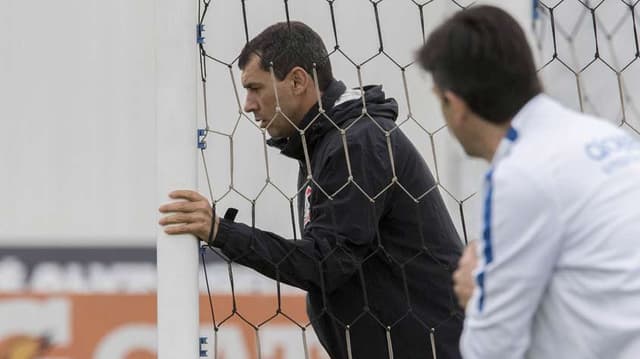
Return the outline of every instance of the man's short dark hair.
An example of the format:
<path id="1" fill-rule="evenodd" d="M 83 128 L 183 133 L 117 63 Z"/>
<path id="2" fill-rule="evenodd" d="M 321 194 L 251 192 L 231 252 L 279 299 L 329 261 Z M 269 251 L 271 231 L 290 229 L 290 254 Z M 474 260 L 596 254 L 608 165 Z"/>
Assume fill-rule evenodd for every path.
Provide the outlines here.
<path id="1" fill-rule="evenodd" d="M 282 80 L 295 66 L 300 66 L 313 77 L 313 66 L 315 62 L 319 88 L 323 92 L 333 79 L 331 66 L 326 48 L 320 36 L 306 24 L 296 21 L 277 23 L 268 27 L 244 46 L 239 57 L 238 65 L 240 69 L 244 68 L 254 54 L 259 56 L 261 69 L 268 72 L 272 62 L 275 76 L 278 80 Z"/>
<path id="2" fill-rule="evenodd" d="M 487 120 L 496 123 L 503 123 L 510 120 L 529 100 L 542 91 L 531 51 L 524 32 L 513 17 L 499 8 L 490 6 L 475 6 L 457 13 L 437 28 L 429 37 L 426 43 L 418 52 L 418 60 L 423 68 L 432 73 L 435 84 L 442 90 L 449 90 L 461 97 L 473 111 Z"/>

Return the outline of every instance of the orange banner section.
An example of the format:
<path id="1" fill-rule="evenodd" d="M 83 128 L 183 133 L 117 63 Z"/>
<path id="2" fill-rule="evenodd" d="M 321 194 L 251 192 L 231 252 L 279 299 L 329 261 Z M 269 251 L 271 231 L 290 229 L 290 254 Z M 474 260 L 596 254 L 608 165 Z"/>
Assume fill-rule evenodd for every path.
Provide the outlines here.
<path id="1" fill-rule="evenodd" d="M 26 359 L 30 356 L 12 356 L 6 353 L 23 353 L 48 340 L 49 346 L 40 357 L 62 359 L 147 359 L 156 357 L 156 295 L 64 295 L 0 295 L 0 358 L 17 359 Z M 201 338 L 194 338 L 194 342 L 199 343 L 203 358 L 237 359 L 257 359 L 259 351 L 262 359 L 299 359 L 307 356 L 311 359 L 327 358 L 308 322 L 305 310 L 305 298 L 301 296 L 282 296 L 280 303 L 275 296 L 249 295 L 239 295 L 234 298 L 229 295 L 212 297 L 213 312 L 207 295 L 202 295 L 200 299 Z"/>

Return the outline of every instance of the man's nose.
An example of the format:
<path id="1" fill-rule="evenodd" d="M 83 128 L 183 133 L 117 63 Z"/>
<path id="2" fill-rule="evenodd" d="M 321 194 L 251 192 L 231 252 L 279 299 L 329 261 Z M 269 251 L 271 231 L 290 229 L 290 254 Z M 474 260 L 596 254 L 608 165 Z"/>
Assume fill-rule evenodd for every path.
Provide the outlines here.
<path id="1" fill-rule="evenodd" d="M 247 112 L 254 112 L 257 110 L 257 106 L 256 102 L 251 99 L 248 96 L 245 101 L 244 107 L 244 111 Z"/>

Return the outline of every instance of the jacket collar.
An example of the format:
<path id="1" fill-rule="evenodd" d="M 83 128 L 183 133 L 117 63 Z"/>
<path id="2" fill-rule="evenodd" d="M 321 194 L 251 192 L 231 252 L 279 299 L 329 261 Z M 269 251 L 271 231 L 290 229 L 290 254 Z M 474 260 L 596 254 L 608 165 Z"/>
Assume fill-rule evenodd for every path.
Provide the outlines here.
<path id="1" fill-rule="evenodd" d="M 272 138 L 266 141 L 268 145 L 280 149 L 282 154 L 300 161 L 304 161 L 305 157 L 302 137 L 299 132 L 295 132 L 290 138 Z M 319 103 L 316 102 L 312 107 L 305 115 L 298 126 L 300 129 L 304 129 L 307 145 L 313 140 L 314 131 L 322 121 L 320 112 Z M 343 82 L 333 79 L 321 97 L 322 106 L 325 111 L 333 108 L 335 103 L 345 91 L 346 87 Z"/>

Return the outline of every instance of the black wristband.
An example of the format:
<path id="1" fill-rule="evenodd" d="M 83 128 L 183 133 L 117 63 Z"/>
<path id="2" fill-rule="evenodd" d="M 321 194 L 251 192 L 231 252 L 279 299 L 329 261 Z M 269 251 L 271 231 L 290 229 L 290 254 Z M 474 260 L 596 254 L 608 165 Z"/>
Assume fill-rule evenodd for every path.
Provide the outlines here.
<path id="1" fill-rule="evenodd" d="M 206 243 L 210 246 L 212 245 L 214 232 L 216 221 L 216 212 L 215 205 L 216 204 L 212 205 L 212 215 L 211 226 L 209 236 Z"/>

